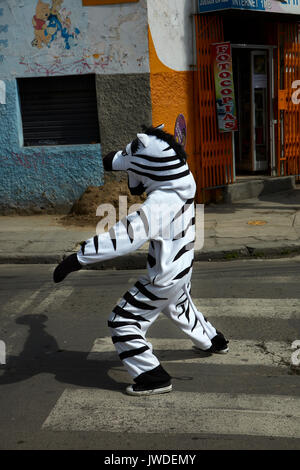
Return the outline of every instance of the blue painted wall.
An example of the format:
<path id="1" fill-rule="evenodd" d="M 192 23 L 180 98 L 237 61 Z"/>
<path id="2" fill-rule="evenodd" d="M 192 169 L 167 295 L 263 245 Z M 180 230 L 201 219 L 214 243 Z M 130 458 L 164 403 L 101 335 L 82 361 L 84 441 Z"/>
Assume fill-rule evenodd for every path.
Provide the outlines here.
<path id="1" fill-rule="evenodd" d="M 135 127 L 135 123 L 148 122 L 140 117 L 150 106 L 150 101 L 145 107 L 145 101 L 150 92 L 149 84 L 143 95 L 145 81 L 143 75 L 149 73 L 148 47 L 147 33 L 148 29 L 147 0 L 141 0 L 135 3 L 94 7 L 83 7 L 82 0 L 62 0 L 58 2 L 53 0 L 0 0 L 0 79 L 5 81 L 7 88 L 6 104 L 0 104 L 0 212 L 10 208 L 34 210 L 55 208 L 57 210 L 69 208 L 89 185 L 100 185 L 104 184 L 101 149 L 111 150 L 111 145 L 119 135 L 124 136 L 119 145 L 128 143 L 132 128 L 139 130 L 139 125 Z M 100 111 L 99 116 L 102 145 L 94 145 L 23 147 L 22 126 L 18 99 L 16 78 L 77 75 L 91 73 L 101 78 L 107 76 L 106 87 L 103 92 L 102 82 L 98 79 L 97 96 Z M 128 121 L 116 122 L 115 117 L 120 111 L 124 113 L 124 102 L 130 115 L 131 106 L 125 93 L 119 94 L 118 77 L 133 75 L 131 89 L 139 84 L 137 112 L 131 115 Z M 35 17 L 43 19 L 49 41 L 41 40 Z M 41 15 L 41 7 L 55 16 L 53 9 L 59 12 L 55 24 Z M 109 83 L 112 76 L 116 77 L 113 88 Z M 139 82 L 136 75 L 142 78 Z M 103 101 L 108 109 L 102 106 Z"/>
<path id="2" fill-rule="evenodd" d="M 34 211 L 53 209 L 63 211 L 71 207 L 74 201 L 83 193 L 88 185 L 103 185 L 103 169 L 100 144 L 88 145 L 62 146 L 23 147 L 23 138 L 17 87 L 17 83 L 15 79 L 6 81 L 6 104 L 0 104 L 0 209 L 2 213 L 14 209 Z"/>

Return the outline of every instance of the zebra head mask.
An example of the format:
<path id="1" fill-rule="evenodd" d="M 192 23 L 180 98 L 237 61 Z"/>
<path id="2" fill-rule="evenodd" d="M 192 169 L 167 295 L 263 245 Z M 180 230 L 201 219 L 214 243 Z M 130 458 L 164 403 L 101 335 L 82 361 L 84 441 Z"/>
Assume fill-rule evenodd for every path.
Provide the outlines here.
<path id="1" fill-rule="evenodd" d="M 126 171 L 128 175 L 128 184 L 131 194 L 136 195 L 141 195 L 144 191 L 148 194 L 157 189 L 168 189 L 179 190 L 184 189 L 191 184 L 190 172 L 187 163 L 186 165 L 187 155 L 182 146 L 176 142 L 175 137 L 163 131 L 163 125 L 158 127 L 144 128 L 144 133 L 137 133 L 137 138 L 127 145 L 125 149 L 117 152 L 110 152 L 103 160 L 105 170 L 110 171 Z"/>

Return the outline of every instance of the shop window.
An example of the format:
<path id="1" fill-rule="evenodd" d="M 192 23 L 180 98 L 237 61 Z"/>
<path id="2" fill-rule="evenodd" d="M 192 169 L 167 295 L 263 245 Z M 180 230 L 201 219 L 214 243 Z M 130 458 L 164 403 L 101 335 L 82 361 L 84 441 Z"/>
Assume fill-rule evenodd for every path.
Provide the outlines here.
<path id="1" fill-rule="evenodd" d="M 86 6 L 107 5 L 112 4 L 135 3 L 136 3 L 140 0 L 82 0 L 82 5 L 85 6 Z"/>
<path id="2" fill-rule="evenodd" d="M 84 144 L 92 144 L 100 142 L 95 75 L 80 75 L 68 76 L 23 78 L 17 80 L 20 100 L 24 142 L 24 146 L 59 145 Z"/>

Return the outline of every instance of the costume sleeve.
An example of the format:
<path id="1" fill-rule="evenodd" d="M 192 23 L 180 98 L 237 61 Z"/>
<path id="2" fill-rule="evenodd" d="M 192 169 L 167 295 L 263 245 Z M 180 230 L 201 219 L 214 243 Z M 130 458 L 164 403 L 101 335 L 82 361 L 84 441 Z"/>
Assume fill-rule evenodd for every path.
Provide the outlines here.
<path id="1" fill-rule="evenodd" d="M 151 228 L 149 223 L 151 210 L 151 206 L 144 203 L 139 210 L 129 215 L 117 223 L 107 232 L 97 235 L 83 243 L 81 250 L 78 251 L 77 256 L 79 262 L 84 265 L 105 261 L 134 251 L 138 249 L 150 239 L 151 235 Z"/>

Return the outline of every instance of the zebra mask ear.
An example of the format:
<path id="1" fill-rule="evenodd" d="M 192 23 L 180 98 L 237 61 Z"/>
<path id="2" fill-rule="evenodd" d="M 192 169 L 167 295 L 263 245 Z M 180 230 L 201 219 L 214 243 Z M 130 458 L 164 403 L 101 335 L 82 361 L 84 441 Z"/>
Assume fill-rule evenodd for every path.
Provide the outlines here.
<path id="1" fill-rule="evenodd" d="M 146 134 L 139 133 L 138 132 L 137 137 L 144 147 L 147 148 L 150 142 L 150 139 L 148 135 Z"/>

